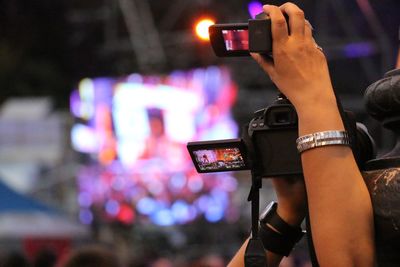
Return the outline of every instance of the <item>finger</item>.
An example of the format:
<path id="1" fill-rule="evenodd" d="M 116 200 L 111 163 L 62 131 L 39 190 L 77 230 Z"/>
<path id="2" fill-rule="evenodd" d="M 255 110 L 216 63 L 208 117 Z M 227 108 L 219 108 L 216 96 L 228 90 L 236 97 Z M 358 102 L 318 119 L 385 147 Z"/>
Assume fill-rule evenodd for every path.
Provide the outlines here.
<path id="1" fill-rule="evenodd" d="M 305 20 L 305 29 L 304 34 L 305 38 L 313 39 L 312 38 L 313 28 L 309 21 L 307 20 Z"/>
<path id="2" fill-rule="evenodd" d="M 288 37 L 288 28 L 285 17 L 284 16 L 282 12 L 277 6 L 269 5 L 265 5 L 264 4 L 263 9 L 268 16 L 269 14 L 269 16 L 271 20 L 271 28 L 272 38 L 273 42 L 274 42 L 278 43 L 287 39 Z"/>
<path id="3" fill-rule="evenodd" d="M 290 34 L 292 36 L 304 36 L 305 32 L 305 22 L 304 13 L 299 7 L 292 3 L 286 3 L 282 5 L 281 4 L 280 8 L 283 13 L 287 14 L 289 18 Z"/>

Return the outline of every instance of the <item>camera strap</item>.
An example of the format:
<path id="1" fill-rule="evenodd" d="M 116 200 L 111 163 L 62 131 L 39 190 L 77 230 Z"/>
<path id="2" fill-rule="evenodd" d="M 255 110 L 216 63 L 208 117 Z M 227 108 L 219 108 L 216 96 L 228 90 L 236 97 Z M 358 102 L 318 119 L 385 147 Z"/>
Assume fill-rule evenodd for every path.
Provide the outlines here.
<path id="1" fill-rule="evenodd" d="M 244 260 L 245 262 L 245 267 L 267 267 L 267 262 L 266 253 L 263 245 L 259 236 L 259 191 L 262 186 L 262 177 L 258 174 L 256 165 L 258 164 L 252 160 L 248 163 L 250 164 L 252 180 L 252 185 L 247 200 L 251 202 L 251 237 L 248 242 L 245 252 Z M 245 143 L 248 150 L 247 152 L 250 156 L 250 159 L 257 159 L 253 145 L 252 138 L 248 132 L 248 125 L 246 125 L 244 129 L 242 138 Z"/>
<path id="2" fill-rule="evenodd" d="M 267 260 L 266 253 L 258 232 L 259 230 L 259 190 L 261 186 L 261 178 L 256 176 L 252 170 L 252 184 L 248 198 L 251 203 L 251 219 L 252 223 L 251 232 L 251 237 L 248 242 L 245 252 L 245 267 L 267 267 Z"/>

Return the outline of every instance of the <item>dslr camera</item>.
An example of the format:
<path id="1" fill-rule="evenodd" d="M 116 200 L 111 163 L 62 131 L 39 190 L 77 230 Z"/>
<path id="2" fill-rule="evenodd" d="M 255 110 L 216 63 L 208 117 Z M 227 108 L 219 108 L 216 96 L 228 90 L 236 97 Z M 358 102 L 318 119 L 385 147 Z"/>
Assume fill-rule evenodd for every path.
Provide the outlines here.
<path id="1" fill-rule="evenodd" d="M 238 139 L 233 139 L 213 141 L 195 142 L 190 142 L 187 146 L 193 162 L 198 172 L 202 173 L 226 171 L 247 170 L 254 170 L 260 177 L 274 177 L 284 175 L 301 174 L 302 170 L 300 158 L 296 148 L 297 130 L 297 115 L 295 109 L 286 98 L 279 96 L 273 104 L 266 108 L 256 111 L 250 123 L 244 127 L 242 137 Z"/>
<path id="2" fill-rule="evenodd" d="M 280 94 L 272 105 L 255 112 L 253 117 L 249 123 L 245 126 L 241 138 L 221 140 L 189 142 L 187 146 L 190 155 L 196 169 L 200 173 L 221 172 L 228 171 L 251 170 L 258 177 L 269 178 L 296 175 L 303 175 L 300 155 L 297 150 L 296 143 L 298 136 L 298 121 L 297 114 L 293 105 L 281 94 Z M 363 170 L 366 162 L 375 157 L 375 148 L 374 143 L 365 126 L 355 120 L 353 113 L 347 111 L 342 114 L 343 121 L 350 137 L 351 147 L 357 162 L 360 169 Z"/>

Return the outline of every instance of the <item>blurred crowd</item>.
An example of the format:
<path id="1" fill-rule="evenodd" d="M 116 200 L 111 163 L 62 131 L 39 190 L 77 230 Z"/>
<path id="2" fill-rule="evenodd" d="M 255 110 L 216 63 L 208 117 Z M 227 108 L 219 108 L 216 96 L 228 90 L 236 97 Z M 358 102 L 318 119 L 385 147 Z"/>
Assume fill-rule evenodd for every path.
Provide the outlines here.
<path id="1" fill-rule="evenodd" d="M 187 257 L 183 255 L 171 257 L 161 256 L 148 256 L 134 255 L 131 259 L 124 263 L 119 258 L 116 253 L 106 246 L 94 245 L 87 245 L 75 249 L 64 255 L 58 257 L 56 253 L 50 249 L 44 249 L 39 252 L 32 258 L 27 257 L 22 251 L 11 251 L 0 253 L 0 267 L 222 267 L 226 266 L 229 260 L 221 255 L 212 253 L 199 254 L 198 256 Z M 281 263 L 280 267 L 312 267 L 306 256 L 305 258 L 292 256 L 284 259 Z"/>

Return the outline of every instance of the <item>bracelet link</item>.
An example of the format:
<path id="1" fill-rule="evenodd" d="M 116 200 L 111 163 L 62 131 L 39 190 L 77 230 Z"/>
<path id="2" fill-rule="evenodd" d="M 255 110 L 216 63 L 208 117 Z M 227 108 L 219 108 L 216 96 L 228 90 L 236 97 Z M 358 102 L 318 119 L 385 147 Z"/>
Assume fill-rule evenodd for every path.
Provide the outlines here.
<path id="1" fill-rule="evenodd" d="M 332 130 L 330 131 L 325 131 L 313 133 L 307 135 L 301 136 L 296 140 L 297 149 L 299 153 L 301 153 L 307 150 L 318 147 L 334 145 L 343 145 L 350 146 L 350 139 L 348 133 L 345 131 Z"/>

